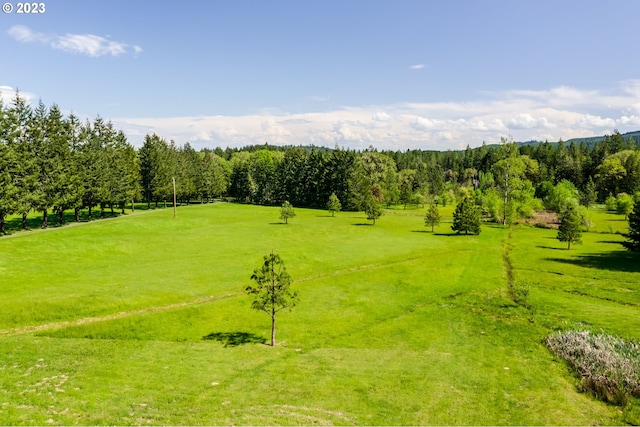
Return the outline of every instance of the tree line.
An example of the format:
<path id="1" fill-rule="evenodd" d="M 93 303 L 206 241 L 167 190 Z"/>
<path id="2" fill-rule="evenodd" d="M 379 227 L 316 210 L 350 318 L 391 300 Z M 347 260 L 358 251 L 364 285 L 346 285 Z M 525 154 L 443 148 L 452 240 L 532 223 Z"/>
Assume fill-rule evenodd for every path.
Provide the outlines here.
<path id="1" fill-rule="evenodd" d="M 188 142 L 180 146 L 157 135 L 147 135 L 141 148 L 135 150 L 123 133 L 101 118 L 83 122 L 72 114 L 64 117 L 57 105 L 47 107 L 41 102 L 33 107 L 17 94 L 9 105 L 0 105 L 0 233 L 4 232 L 5 217 L 20 213 L 25 229 L 28 212 L 42 212 L 42 226 L 47 227 L 49 213 L 57 214 L 59 223 L 64 222 L 64 212 L 72 210 L 77 221 L 80 210 L 99 209 L 102 217 L 106 209 L 123 211 L 126 205 L 144 201 L 149 207 L 172 200 L 174 178 L 178 200 L 184 203 L 227 197 L 243 202 L 278 206 L 286 201 L 297 207 L 325 208 L 332 194 L 340 202 L 342 210 L 359 211 L 376 206 L 440 204 L 445 205 L 471 198 L 486 218 L 507 224 L 543 208 L 561 212 L 568 207 L 606 202 L 608 207 L 628 214 L 640 195 L 640 152 L 637 142 L 615 131 L 595 144 L 557 142 L 521 145 L 505 139 L 500 146 L 483 146 L 459 151 L 431 151 L 425 150 L 379 151 L 372 147 L 362 151 L 340 148 L 331 149 L 305 146 L 276 147 L 269 145 L 195 150 Z"/>
<path id="2" fill-rule="evenodd" d="M 59 223 L 63 223 L 65 210 L 73 210 L 77 221 L 80 209 L 99 207 L 103 216 L 106 208 L 124 208 L 124 204 L 139 197 L 139 173 L 138 156 L 133 146 L 128 143 L 124 133 L 115 129 L 112 124 L 100 118 L 83 123 L 72 114 L 65 118 L 56 104 L 48 108 L 41 102 L 33 109 L 25 100 L 17 94 L 10 107 L 0 104 L 0 233 L 5 233 L 5 219 L 7 215 L 21 214 L 23 228 L 27 228 L 27 214 L 33 210 L 42 212 L 42 227 L 47 228 L 49 212 L 57 214 Z"/>

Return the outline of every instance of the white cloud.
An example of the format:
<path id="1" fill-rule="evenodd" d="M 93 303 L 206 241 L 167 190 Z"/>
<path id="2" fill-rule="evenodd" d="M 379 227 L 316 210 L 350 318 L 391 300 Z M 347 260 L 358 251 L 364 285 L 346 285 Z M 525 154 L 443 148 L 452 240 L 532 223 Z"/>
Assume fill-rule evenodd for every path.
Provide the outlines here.
<path id="1" fill-rule="evenodd" d="M 424 131 L 428 130 L 433 129 L 439 126 L 438 120 L 433 120 L 428 118 L 419 116 L 415 116 L 410 126 L 414 129 Z"/>
<path id="2" fill-rule="evenodd" d="M 23 43 L 34 42 L 46 42 L 51 38 L 43 33 L 37 33 L 32 31 L 28 27 L 21 25 L 15 25 L 9 29 L 7 33 L 13 38 L 18 41 Z"/>
<path id="3" fill-rule="evenodd" d="M 387 114 L 384 112 L 377 112 L 373 114 L 372 119 L 372 120 L 377 121 L 387 121 L 391 119 L 391 117 Z"/>
<path id="4" fill-rule="evenodd" d="M 201 131 L 197 133 L 196 132 L 195 136 L 197 140 L 202 141 L 208 142 L 213 141 L 213 139 L 209 133 L 205 131 Z"/>
<path id="5" fill-rule="evenodd" d="M 104 37 L 91 34 L 73 34 L 69 33 L 61 36 L 57 35 L 49 35 L 33 31 L 28 27 L 21 25 L 15 25 L 8 30 L 8 34 L 17 41 L 24 43 L 39 42 L 50 46 L 55 49 L 67 52 L 87 55 L 91 57 L 97 57 L 106 55 L 117 56 L 131 52 L 135 54 L 141 53 L 144 50 L 138 45 L 131 46 L 125 43 L 112 41 Z"/>
<path id="6" fill-rule="evenodd" d="M 590 114 L 584 114 L 580 119 L 576 121 L 576 125 L 586 129 L 608 127 L 613 129 L 616 125 L 616 121 L 611 118 L 604 118 L 599 116 L 595 116 Z"/>
<path id="7" fill-rule="evenodd" d="M 78 53 L 87 55 L 91 57 L 96 57 L 106 55 L 118 56 L 126 52 L 127 45 L 122 43 L 113 42 L 99 36 L 88 34 L 81 35 L 67 34 L 64 36 L 60 36 L 50 44 L 53 48 L 73 53 Z"/>
<path id="8" fill-rule="evenodd" d="M 412 65 L 408 68 L 411 70 L 419 70 L 425 68 L 425 65 L 423 64 L 414 64 L 416 65 Z"/>
<path id="9" fill-rule="evenodd" d="M 325 102 L 330 100 L 330 96 L 328 95 L 326 96 L 308 96 L 307 99 L 308 99 L 315 102 Z"/>
<path id="10" fill-rule="evenodd" d="M 0 85 L 0 99 L 5 106 L 8 106 L 12 104 L 14 97 L 15 99 L 16 89 L 9 86 L 4 85 Z M 28 102 L 30 102 L 37 97 L 34 94 L 20 91 L 19 93 L 20 97 L 24 98 Z"/>
<path id="11" fill-rule="evenodd" d="M 539 91 L 508 91 L 492 94 L 484 99 L 471 99 L 463 102 L 405 103 L 338 108 L 322 112 L 287 113 L 277 109 L 268 109 L 242 116 L 183 116 L 164 118 L 140 117 L 110 118 L 116 127 L 123 130 L 135 146 L 141 146 L 145 135 L 153 132 L 178 144 L 189 142 L 195 147 L 238 147 L 254 144 L 304 145 L 309 144 L 331 147 L 338 145 L 362 150 L 371 145 L 381 149 L 402 150 L 414 148 L 447 150 L 478 146 L 484 141 L 489 144 L 500 142 L 500 138 L 510 135 L 517 141 L 542 140 L 553 141 L 607 134 L 618 128 L 622 133 L 640 129 L 640 89 L 640 81 L 628 81 L 612 89 L 596 91 L 562 87 Z M 9 103 L 15 92 L 10 86 L 0 86 L 3 102 Z M 20 92 L 29 99 L 37 99 L 36 95 Z"/>
<path id="12" fill-rule="evenodd" d="M 510 128 L 517 129 L 552 128 L 555 126 L 550 123 L 546 117 L 535 117 L 528 113 L 519 114 L 508 122 Z"/>
<path id="13" fill-rule="evenodd" d="M 431 103 L 404 103 L 357 107 L 344 107 L 330 111 L 295 114 L 265 111 L 253 115 L 180 117 L 172 119 L 127 119 L 123 129 L 128 135 L 127 126 L 135 125 L 135 132 L 145 126 L 166 138 L 181 143 L 188 141 L 195 146 L 242 146 L 267 142 L 288 145 L 311 144 L 332 147 L 336 145 L 362 149 L 372 145 L 382 149 L 403 150 L 407 148 L 455 149 L 479 145 L 483 142 L 496 143 L 509 134 L 517 141 L 566 139 L 610 133 L 616 128 L 623 132 L 637 129 L 640 124 L 640 93 L 597 93 L 568 88 L 559 88 L 545 91 L 520 91 L 517 98 L 514 91 L 493 94 L 489 100 L 478 99 L 465 102 Z M 555 94 L 564 101 L 544 103 L 547 94 Z M 586 107 L 583 100 L 591 96 L 593 102 Z M 211 138 L 199 138 L 198 132 L 206 132 Z M 116 119 L 113 123 L 119 127 L 122 120 Z M 568 99 L 573 99 L 576 105 L 571 105 Z M 141 140 L 132 142 L 139 145 Z"/>

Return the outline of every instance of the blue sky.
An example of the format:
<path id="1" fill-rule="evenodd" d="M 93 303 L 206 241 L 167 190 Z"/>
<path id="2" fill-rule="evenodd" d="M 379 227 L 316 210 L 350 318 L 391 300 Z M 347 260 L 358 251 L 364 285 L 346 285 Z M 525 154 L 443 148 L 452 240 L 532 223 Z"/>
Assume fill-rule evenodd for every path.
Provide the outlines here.
<path id="1" fill-rule="evenodd" d="M 456 149 L 500 141 L 501 136 L 519 140 L 555 140 L 640 129 L 640 32 L 635 21 L 640 14 L 640 2 L 631 0 L 496 1 L 417 0 L 186 1 L 48 0 L 42 14 L 16 14 L 17 2 L 9 1 L 15 11 L 0 15 L 0 90 L 6 103 L 17 88 L 32 102 L 57 103 L 65 112 L 91 119 L 99 115 L 123 130 L 134 145 L 140 146 L 145 134 L 154 132 L 179 144 L 190 142 L 194 147 L 239 146 L 261 143 L 392 149 Z"/>

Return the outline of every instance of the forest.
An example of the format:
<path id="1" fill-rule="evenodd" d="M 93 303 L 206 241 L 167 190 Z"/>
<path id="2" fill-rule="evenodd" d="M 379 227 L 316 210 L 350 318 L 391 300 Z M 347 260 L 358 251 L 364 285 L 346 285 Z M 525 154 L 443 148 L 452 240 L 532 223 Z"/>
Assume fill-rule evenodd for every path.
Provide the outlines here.
<path id="1" fill-rule="evenodd" d="M 34 210 L 42 215 L 42 227 L 47 228 L 50 214 L 62 225 L 65 211 L 72 211 L 77 222 L 80 210 L 87 210 L 90 219 L 97 208 L 103 217 L 106 210 L 134 209 L 137 202 L 163 206 L 172 201 L 174 179 L 177 199 L 180 203 L 205 202 L 222 197 L 241 202 L 275 206 L 287 201 L 296 207 L 325 208 L 331 195 L 336 194 L 344 210 L 358 211 L 371 202 L 388 207 L 396 205 L 406 207 L 432 203 L 447 206 L 470 196 L 480 208 L 485 220 L 508 224 L 532 216 L 534 211 L 545 209 L 560 213 L 570 205 L 588 207 L 595 203 L 606 203 L 607 208 L 628 215 L 640 193 L 640 150 L 637 142 L 615 130 L 594 144 L 550 142 L 520 144 L 503 138 L 501 146 L 483 146 L 457 151 L 408 150 L 404 151 L 378 150 L 374 147 L 361 151 L 336 147 L 332 149 L 305 145 L 282 147 L 266 144 L 236 148 L 195 150 L 188 142 L 180 145 L 154 134 L 146 136 L 139 150 L 128 142 L 125 134 L 100 117 L 84 123 L 72 114 L 64 116 L 57 105 L 47 107 L 41 102 L 33 107 L 17 93 L 9 105 L 0 105 L 0 233 L 5 233 L 5 222 L 8 215 L 22 215 L 22 227 L 27 229 L 27 215 Z"/>

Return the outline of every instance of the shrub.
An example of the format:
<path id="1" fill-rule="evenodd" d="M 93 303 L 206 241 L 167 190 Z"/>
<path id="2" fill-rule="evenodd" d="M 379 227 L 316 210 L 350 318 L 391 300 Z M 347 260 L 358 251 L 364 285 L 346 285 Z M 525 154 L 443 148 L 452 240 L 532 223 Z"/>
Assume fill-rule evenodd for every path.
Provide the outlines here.
<path id="1" fill-rule="evenodd" d="M 558 183 L 555 187 L 551 188 L 545 199 L 545 207 L 558 213 L 561 213 L 571 206 L 577 206 L 579 199 L 579 193 L 574 184 L 565 179 Z"/>
<path id="2" fill-rule="evenodd" d="M 616 212 L 619 214 L 625 215 L 625 218 L 627 218 L 629 214 L 633 209 L 634 204 L 634 200 L 632 196 L 631 196 L 626 193 L 619 193 L 616 198 Z"/>
<path id="3" fill-rule="evenodd" d="M 531 287 L 529 283 L 523 282 L 517 282 L 512 285 L 511 289 L 512 299 L 518 304 L 528 309 L 531 308 L 528 301 L 528 297 L 530 293 L 530 289 Z"/>
<path id="4" fill-rule="evenodd" d="M 572 369 L 576 371 L 580 377 L 583 390 L 592 393 L 601 400 L 620 405 L 625 405 L 628 401 L 630 396 L 640 397 L 640 344 L 604 334 L 592 334 L 588 331 L 568 331 L 563 333 L 558 333 L 548 336 L 545 341 L 547 347 L 555 355 L 567 361 Z"/>
<path id="5" fill-rule="evenodd" d="M 608 211 L 616 211 L 617 209 L 617 202 L 616 198 L 612 195 L 610 195 L 605 201 L 605 205 Z"/>

